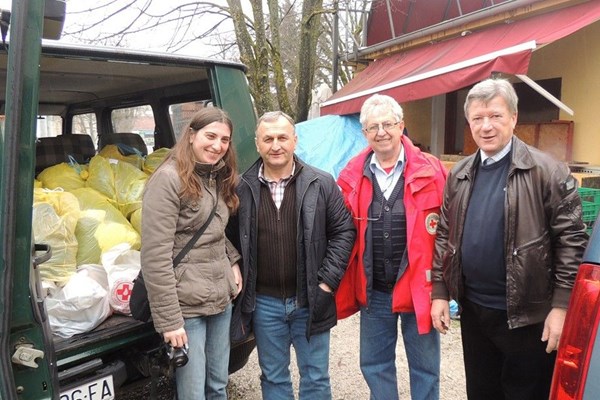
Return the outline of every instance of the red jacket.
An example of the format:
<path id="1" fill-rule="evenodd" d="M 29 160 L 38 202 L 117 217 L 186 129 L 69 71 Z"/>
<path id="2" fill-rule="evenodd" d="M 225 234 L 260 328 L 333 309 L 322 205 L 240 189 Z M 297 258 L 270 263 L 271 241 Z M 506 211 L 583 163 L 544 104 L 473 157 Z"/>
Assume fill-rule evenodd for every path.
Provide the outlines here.
<path id="1" fill-rule="evenodd" d="M 405 186 L 403 199 L 406 212 L 408 263 L 408 267 L 394 287 L 392 303 L 393 312 L 415 312 L 419 334 L 429 333 L 432 326 L 430 314 L 432 284 L 431 274 L 435 236 L 440 213 L 443 191 L 447 173 L 440 161 L 432 155 L 422 152 L 404 135 L 401 140 L 405 150 L 406 163 L 404 167 Z M 338 319 L 346 318 L 358 311 L 360 306 L 367 305 L 369 292 L 372 288 L 367 288 L 367 274 L 372 275 L 372 271 L 366 271 L 363 261 L 366 246 L 365 239 L 368 221 L 354 219 L 357 230 L 357 238 L 350 259 L 348 267 L 336 293 L 336 302 Z M 373 152 L 368 147 L 351 160 L 341 172 L 338 179 L 346 204 L 354 217 L 365 218 L 372 200 L 373 189 L 371 181 L 363 174 L 366 160 Z"/>

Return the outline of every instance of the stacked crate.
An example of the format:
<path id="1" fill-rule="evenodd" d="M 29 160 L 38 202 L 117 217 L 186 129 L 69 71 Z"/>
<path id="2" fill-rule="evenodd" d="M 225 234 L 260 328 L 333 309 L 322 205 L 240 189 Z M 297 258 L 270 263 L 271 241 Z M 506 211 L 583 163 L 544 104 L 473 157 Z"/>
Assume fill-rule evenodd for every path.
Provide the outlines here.
<path id="1" fill-rule="evenodd" d="M 582 200 L 583 217 L 583 221 L 587 227 L 587 231 L 591 236 L 592 229 L 597 217 L 600 210 L 600 189 L 589 188 L 585 187 L 579 187 L 578 190 Z"/>

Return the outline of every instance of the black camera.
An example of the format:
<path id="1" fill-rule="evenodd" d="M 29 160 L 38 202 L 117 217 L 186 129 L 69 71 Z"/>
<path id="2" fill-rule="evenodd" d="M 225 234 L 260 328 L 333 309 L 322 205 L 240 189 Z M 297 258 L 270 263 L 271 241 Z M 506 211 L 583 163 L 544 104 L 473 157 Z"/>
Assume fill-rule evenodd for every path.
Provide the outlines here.
<path id="1" fill-rule="evenodd" d="M 188 361 L 188 346 L 187 344 L 182 347 L 173 347 L 170 345 L 167 346 L 167 355 L 170 365 L 175 368 L 182 367 L 186 365 Z"/>

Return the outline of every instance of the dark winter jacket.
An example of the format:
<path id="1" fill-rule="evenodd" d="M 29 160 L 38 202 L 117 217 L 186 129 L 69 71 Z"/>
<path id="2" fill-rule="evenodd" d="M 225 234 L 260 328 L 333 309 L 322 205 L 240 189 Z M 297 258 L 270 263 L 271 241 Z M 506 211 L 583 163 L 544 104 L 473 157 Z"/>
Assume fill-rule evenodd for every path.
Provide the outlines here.
<path id="1" fill-rule="evenodd" d="M 331 329 L 336 323 L 335 301 L 332 294 L 325 292 L 317 286 L 323 282 L 336 291 L 346 268 L 355 237 L 355 231 L 351 216 L 345 206 L 338 187 L 330 174 L 305 164 L 295 156 L 297 175 L 295 179 L 297 226 L 297 289 L 296 300 L 299 306 L 308 306 L 311 317 L 307 326 L 307 337 Z M 258 173 L 262 160 L 259 160 L 242 175 L 237 192 L 240 199 L 240 207 L 236 216 L 232 218 L 229 229 L 230 237 L 242 256 L 242 270 L 244 286 L 237 309 L 248 315 L 254 311 L 256 299 L 257 216 L 257 211 L 260 200 L 260 183 Z"/>
<path id="2" fill-rule="evenodd" d="M 587 240 L 582 219 L 582 208 L 575 181 L 567 165 L 554 159 L 549 155 L 528 145 L 514 136 L 512 146 L 512 157 L 507 179 L 505 203 L 504 241 L 506 273 L 506 302 L 509 328 L 514 328 L 542 322 L 552 308 L 567 308 L 571 291 Z M 477 166 L 481 162 L 479 152 L 459 162 L 449 174 L 445 189 L 441 218 L 438 226 L 435 251 L 432 298 L 453 298 L 460 301 L 464 293 L 460 249 L 466 214 Z"/>

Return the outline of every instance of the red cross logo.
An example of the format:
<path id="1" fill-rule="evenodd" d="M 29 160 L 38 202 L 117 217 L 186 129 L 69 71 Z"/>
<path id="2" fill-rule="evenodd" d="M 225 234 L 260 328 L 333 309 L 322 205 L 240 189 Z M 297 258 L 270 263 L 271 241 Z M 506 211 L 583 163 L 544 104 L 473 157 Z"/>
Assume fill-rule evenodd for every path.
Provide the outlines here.
<path id="1" fill-rule="evenodd" d="M 131 293 L 132 285 L 130 282 L 123 282 L 118 284 L 115 290 L 117 297 L 122 301 L 127 302 L 129 299 Z"/>
<path id="2" fill-rule="evenodd" d="M 426 220 L 425 222 L 426 226 L 426 230 L 432 235 L 436 233 L 437 228 L 439 221 L 439 214 L 433 213 L 431 213 L 426 216 Z"/>
<path id="3" fill-rule="evenodd" d="M 432 229 L 436 229 L 438 222 L 437 220 L 433 219 L 432 219 L 429 224 L 431 230 Z"/>

